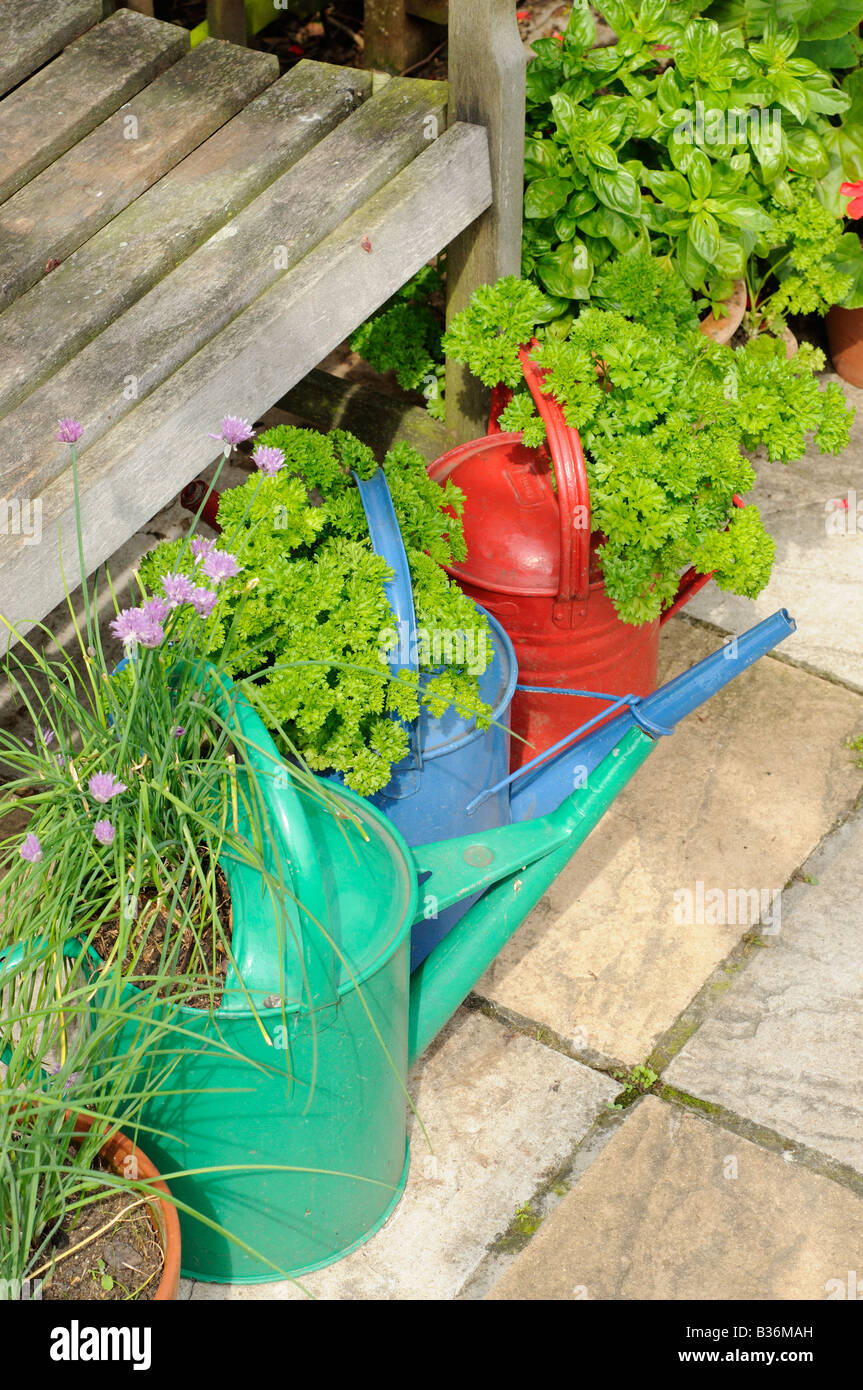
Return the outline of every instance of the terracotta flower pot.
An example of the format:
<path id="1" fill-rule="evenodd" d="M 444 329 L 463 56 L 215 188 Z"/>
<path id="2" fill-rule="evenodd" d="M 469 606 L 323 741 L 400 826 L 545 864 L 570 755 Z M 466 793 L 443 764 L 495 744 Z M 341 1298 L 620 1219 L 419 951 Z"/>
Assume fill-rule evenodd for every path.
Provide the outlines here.
<path id="1" fill-rule="evenodd" d="M 158 1197 L 147 1210 L 163 1251 L 164 1262 L 161 1278 L 153 1301 L 172 1301 L 176 1299 L 180 1272 L 181 1240 L 177 1210 L 170 1201 Z M 130 1156 L 134 1156 L 136 1178 L 150 1181 L 159 1179 L 158 1171 L 143 1151 L 136 1147 L 126 1135 L 118 1131 L 109 1137 L 100 1150 L 101 1157 L 115 1175 L 128 1176 L 126 1162 Z M 83 1135 L 91 1129 L 93 1122 L 89 1116 L 82 1114 L 76 1117 L 75 1133 Z M 169 1191 L 167 1185 L 159 1180 L 154 1185 L 169 1198 Z"/>
<path id="2" fill-rule="evenodd" d="M 745 281 L 741 279 L 734 282 L 734 289 L 731 295 L 724 303 L 728 314 L 716 319 L 711 311 L 699 322 L 700 331 L 721 345 L 727 344 L 741 325 L 746 307 L 747 297 Z"/>
<path id="3" fill-rule="evenodd" d="M 863 387 L 863 308 L 846 309 L 835 304 L 828 312 L 826 322 L 831 359 L 835 370 L 842 379 L 858 387 Z"/>

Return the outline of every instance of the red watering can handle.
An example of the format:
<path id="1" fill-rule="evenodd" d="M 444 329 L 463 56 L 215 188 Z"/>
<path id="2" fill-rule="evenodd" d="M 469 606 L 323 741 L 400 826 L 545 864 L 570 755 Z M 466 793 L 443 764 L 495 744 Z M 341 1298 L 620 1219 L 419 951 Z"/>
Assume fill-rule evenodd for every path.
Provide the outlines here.
<path id="1" fill-rule="evenodd" d="M 554 614 L 555 620 L 569 625 L 572 620 L 572 601 L 586 601 L 589 595 L 589 577 L 591 532 L 589 488 L 583 449 L 577 429 L 567 425 L 562 407 L 542 389 L 546 372 L 531 359 L 530 351 L 539 345 L 535 338 L 529 346 L 518 349 L 524 377 L 546 429 L 547 439 L 557 481 L 560 524 L 560 562 L 559 585 Z"/>

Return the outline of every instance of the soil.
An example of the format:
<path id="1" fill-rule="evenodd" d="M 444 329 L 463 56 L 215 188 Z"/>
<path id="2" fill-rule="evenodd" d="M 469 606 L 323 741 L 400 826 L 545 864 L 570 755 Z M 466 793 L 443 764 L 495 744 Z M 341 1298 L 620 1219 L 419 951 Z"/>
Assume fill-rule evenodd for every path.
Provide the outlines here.
<path id="1" fill-rule="evenodd" d="M 232 909 L 227 880 L 218 864 L 215 873 L 217 911 L 220 925 L 218 931 L 210 918 L 194 932 L 188 922 L 182 929 L 180 944 L 177 949 L 177 924 L 153 889 L 144 890 L 138 898 L 136 919 L 124 965 L 131 968 L 133 952 L 141 951 L 134 963 L 135 976 L 155 976 L 164 970 L 165 943 L 168 937 L 168 951 L 177 962 L 175 977 L 183 986 L 182 1004 L 207 1009 L 220 1003 L 229 962 L 227 949 L 232 937 Z M 119 918 L 102 927 L 92 943 L 103 960 L 107 958 L 116 943 L 119 927 Z M 188 879 L 183 896 L 188 914 L 195 917 L 196 900 L 190 902 L 188 892 L 190 885 Z M 168 997 L 175 991 L 169 984 L 159 989 L 159 997 Z M 200 983 L 202 993 L 188 995 L 191 982 Z M 195 900 L 201 899 L 200 886 L 195 884 Z"/>
<path id="2" fill-rule="evenodd" d="M 152 1300 L 157 1292 L 164 1262 L 163 1250 L 145 1205 L 133 1206 L 138 1200 L 137 1193 L 116 1192 L 77 1211 L 64 1222 L 54 1239 L 53 1254 L 58 1260 L 53 1270 L 43 1275 L 42 1301 L 92 1300 L 107 1301 Z M 71 1255 L 65 1253 L 80 1245 Z"/>

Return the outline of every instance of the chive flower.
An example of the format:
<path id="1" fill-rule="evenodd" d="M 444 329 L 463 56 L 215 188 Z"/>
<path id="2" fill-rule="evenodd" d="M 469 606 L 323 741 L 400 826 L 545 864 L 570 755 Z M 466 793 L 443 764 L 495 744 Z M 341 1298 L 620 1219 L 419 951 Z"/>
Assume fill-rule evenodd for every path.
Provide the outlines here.
<path id="1" fill-rule="evenodd" d="M 115 779 L 113 774 L 100 772 L 92 775 L 88 782 L 88 790 L 95 801 L 103 804 L 109 801 L 114 797 L 127 789 L 123 783 Z"/>
<path id="2" fill-rule="evenodd" d="M 278 447 L 259 444 L 252 453 L 251 457 L 263 475 L 267 477 L 273 477 L 284 466 L 285 460 L 284 451 Z"/>
<path id="3" fill-rule="evenodd" d="M 192 600 L 193 605 L 197 614 L 202 617 L 206 617 L 210 616 L 217 601 L 217 595 L 211 590 L 204 586 L 199 586 L 194 589 Z"/>
<path id="4" fill-rule="evenodd" d="M 76 443 L 81 437 L 83 433 L 83 425 L 78 421 L 70 417 L 66 417 L 58 420 L 58 431 L 55 437 L 56 441 L 72 444 Z"/>
<path id="5" fill-rule="evenodd" d="M 31 832 L 26 835 L 20 847 L 19 852 L 22 858 L 29 863 L 36 863 L 41 862 L 43 855 L 42 848 L 38 837 L 35 833 Z"/>
<path id="6" fill-rule="evenodd" d="M 190 542 L 190 551 L 194 559 L 195 564 L 199 564 L 204 557 L 206 557 L 215 546 L 215 541 L 210 539 L 195 535 Z"/>
<path id="7" fill-rule="evenodd" d="M 100 819 L 95 822 L 93 829 L 94 835 L 98 842 L 107 847 L 113 843 L 115 836 L 115 832 L 111 822 L 107 819 Z"/>
<path id="8" fill-rule="evenodd" d="M 165 574 L 162 579 L 162 588 L 169 608 L 174 609 L 184 603 L 191 602 L 195 586 L 187 575 L 179 573 Z"/>
<path id="9" fill-rule="evenodd" d="M 216 584 L 220 583 L 222 579 L 232 577 L 238 574 L 241 568 L 234 555 L 228 552 L 213 549 L 204 557 L 201 567 L 204 574 Z"/>
<path id="10" fill-rule="evenodd" d="M 248 421 L 240 417 L 228 415 L 223 418 L 220 434 L 209 434 L 209 437 L 221 441 L 227 446 L 235 446 L 254 437 L 254 431 Z"/>

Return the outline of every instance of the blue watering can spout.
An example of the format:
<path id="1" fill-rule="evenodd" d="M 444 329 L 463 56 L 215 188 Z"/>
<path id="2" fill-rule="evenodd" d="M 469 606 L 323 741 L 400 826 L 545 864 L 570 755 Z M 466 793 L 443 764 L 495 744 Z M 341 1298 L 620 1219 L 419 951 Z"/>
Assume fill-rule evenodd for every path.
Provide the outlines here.
<path id="1" fill-rule="evenodd" d="M 629 729 L 638 726 L 655 738 L 672 732 L 680 721 L 796 630 L 796 623 L 785 609 L 781 609 L 740 636 L 729 639 L 725 645 L 650 695 L 639 699 L 626 696 L 627 708 L 575 742 L 579 730 L 520 771 L 522 775 L 513 780 L 511 804 L 513 822 L 523 821 L 551 811 L 576 787 L 582 784 Z"/>

